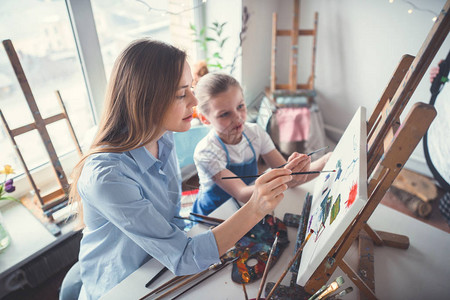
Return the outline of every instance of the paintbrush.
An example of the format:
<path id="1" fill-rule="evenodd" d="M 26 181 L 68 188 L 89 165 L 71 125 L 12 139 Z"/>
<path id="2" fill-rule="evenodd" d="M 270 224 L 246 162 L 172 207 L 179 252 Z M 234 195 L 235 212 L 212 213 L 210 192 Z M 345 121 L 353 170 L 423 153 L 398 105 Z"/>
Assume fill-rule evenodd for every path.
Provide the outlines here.
<path id="1" fill-rule="evenodd" d="M 215 270 L 219 269 L 220 270 L 230 263 L 233 262 L 239 258 L 240 257 L 236 257 L 236 258 L 230 261 L 223 263 L 222 262 L 215 264 L 211 266 L 207 269 L 201 272 L 191 276 L 191 277 L 175 286 L 161 295 L 158 296 L 155 300 L 159 299 L 163 299 L 164 297 L 180 288 L 197 279 L 205 274 L 211 270 Z M 199 282 L 194 285 L 194 286 L 198 284 Z M 205 279 L 209 277 L 209 276 L 205 278 Z M 202 281 L 204 280 L 200 280 L 200 282 Z M 177 297 L 180 296 L 179 294 Z"/>
<path id="2" fill-rule="evenodd" d="M 169 280 L 152 291 L 140 298 L 139 300 L 143 300 L 152 295 L 158 293 L 163 290 L 187 278 L 193 276 L 191 275 L 185 275 L 183 276 L 177 276 Z"/>
<path id="3" fill-rule="evenodd" d="M 323 285 L 320 289 L 313 294 L 309 299 L 308 297 L 308 300 L 312 300 L 314 299 L 324 291 L 327 287 L 327 285 Z"/>
<path id="4" fill-rule="evenodd" d="M 214 227 L 218 225 L 217 223 L 212 223 L 204 221 L 191 219 L 187 217 L 184 217 L 174 216 L 174 218 L 179 219 L 187 220 L 188 221 L 195 222 L 206 225 L 210 226 L 214 226 Z"/>
<path id="5" fill-rule="evenodd" d="M 278 240 L 279 236 L 279 232 L 277 232 L 276 235 L 275 239 L 272 246 L 270 250 L 269 256 L 266 264 L 265 267 L 260 285 L 259 290 L 257 295 L 256 300 L 259 300 L 267 277 L 268 271 L 269 270 L 273 255 L 273 253 L 277 245 Z"/>
<path id="6" fill-rule="evenodd" d="M 173 300 L 179 297 L 202 282 L 210 277 L 214 275 L 223 269 L 231 263 L 232 263 L 238 259 L 240 257 L 236 257 L 236 258 L 221 265 L 215 268 L 214 267 L 214 272 L 208 275 L 204 278 L 200 280 L 182 292 L 171 299 L 172 300 Z M 159 299 L 158 297 L 157 299 Z"/>
<path id="7" fill-rule="evenodd" d="M 307 154 L 307 156 L 310 156 L 316 153 L 326 149 L 329 147 L 327 146 L 320 148 Z M 288 163 L 287 161 L 286 163 L 275 168 L 281 168 L 287 165 Z"/>
<path id="8" fill-rule="evenodd" d="M 314 231 L 315 230 L 311 229 L 308 235 L 304 241 L 296 252 L 294 256 L 289 263 L 287 267 L 284 271 L 283 273 L 275 284 L 272 289 L 268 295 L 265 299 L 268 300 L 273 294 L 275 290 L 280 284 L 288 272 L 291 267 L 298 258 L 300 255 L 304 247 Z"/>
<path id="9" fill-rule="evenodd" d="M 299 175 L 314 174 L 327 173 L 332 172 L 336 172 L 336 170 L 325 170 L 321 171 L 314 171 L 298 172 L 294 172 L 289 175 Z M 261 176 L 262 174 L 258 175 L 254 175 L 240 176 L 222 177 L 221 179 L 228 179 L 247 178 L 256 178 Z"/>
<path id="10" fill-rule="evenodd" d="M 150 285 L 155 281 L 163 274 L 168 270 L 167 267 L 163 267 L 151 280 L 146 283 L 145 287 L 148 288 L 149 288 Z"/>
<path id="11" fill-rule="evenodd" d="M 336 278 L 336 280 L 329 285 L 326 290 L 321 293 L 317 298 L 317 300 L 319 300 L 323 299 L 330 294 L 338 289 L 344 282 L 344 280 L 342 276 L 340 276 Z"/>
<path id="12" fill-rule="evenodd" d="M 334 300 L 338 299 L 338 298 L 346 295 L 347 294 L 351 293 L 353 291 L 353 287 L 349 287 L 344 290 L 334 294 L 329 297 L 326 298 L 326 300 Z"/>
<path id="13" fill-rule="evenodd" d="M 248 300 L 249 299 L 247 293 L 246 288 L 244 283 L 242 283 L 243 293 L 244 291 L 245 300 Z"/>
<path id="14" fill-rule="evenodd" d="M 191 212 L 190 215 L 194 215 L 193 216 L 201 218 L 208 221 L 212 221 L 214 222 L 221 223 L 225 221 L 222 219 L 211 217 L 195 213 Z"/>

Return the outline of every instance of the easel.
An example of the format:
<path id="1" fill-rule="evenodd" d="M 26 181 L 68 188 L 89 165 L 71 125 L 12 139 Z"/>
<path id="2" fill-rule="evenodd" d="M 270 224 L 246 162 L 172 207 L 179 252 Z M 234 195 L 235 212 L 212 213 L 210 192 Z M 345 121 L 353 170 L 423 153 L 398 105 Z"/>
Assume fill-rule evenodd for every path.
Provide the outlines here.
<path id="1" fill-rule="evenodd" d="M 372 243 L 379 246 L 384 245 L 404 249 L 409 248 L 409 239 L 405 236 L 374 230 L 366 223 L 379 203 L 436 116 L 436 112 L 433 106 L 422 103 L 416 103 L 407 115 L 403 124 L 399 123 L 400 115 L 438 50 L 447 36 L 450 29 L 450 17 L 449 13 L 450 0 L 448 0 L 416 57 L 404 55 L 368 122 L 368 202 L 339 240 L 333 247 L 305 285 L 305 290 L 312 294 L 323 286 L 331 276 L 337 267 L 341 268 L 368 299 L 376 299 L 375 290 Z M 351 245 L 358 236 L 360 244 L 360 257 L 367 258 L 360 261 L 358 273 L 354 271 L 343 259 Z M 368 252 L 364 249 L 368 247 Z"/>
<path id="2" fill-rule="evenodd" d="M 318 20 L 318 14 L 316 11 L 314 18 L 314 29 L 306 30 L 299 29 L 300 0 L 294 0 L 294 15 L 292 29 L 290 30 L 278 30 L 277 25 L 277 14 L 273 12 L 272 19 L 272 38 L 270 87 L 266 89 L 266 93 L 269 99 L 273 101 L 276 106 L 283 107 L 283 104 L 277 104 L 276 98 L 280 96 L 290 96 L 307 97 L 309 106 L 311 104 L 315 95 L 314 86 L 315 70 L 316 40 Z M 276 60 L 277 38 L 279 36 L 291 36 L 290 66 L 289 71 L 289 80 L 288 84 L 276 84 Z M 298 62 L 298 40 L 299 36 L 312 36 L 313 38 L 312 60 L 311 71 L 309 78 L 306 84 L 297 84 Z"/>
<path id="3" fill-rule="evenodd" d="M 43 119 L 40 113 L 20 62 L 11 40 L 4 40 L 3 44 L 20 85 L 35 122 L 14 129 L 10 129 L 4 116 L 0 109 L 0 115 L 7 133 L 22 164 L 26 175 L 35 193 L 33 199 L 23 198 L 22 202 L 53 234 L 58 235 L 59 229 L 53 222 L 52 214 L 67 203 L 67 197 L 70 187 L 66 176 L 52 143 L 48 132 L 46 126 L 60 120 L 65 119 L 67 123 L 69 131 L 74 142 L 79 155 L 82 156 L 82 151 L 77 139 L 59 91 L 56 91 L 56 96 L 63 112 Z M 37 186 L 28 168 L 16 142 L 15 137 L 33 130 L 37 130 L 41 138 L 50 159 L 56 179 L 60 188 L 45 195 L 41 195 L 40 189 Z"/>

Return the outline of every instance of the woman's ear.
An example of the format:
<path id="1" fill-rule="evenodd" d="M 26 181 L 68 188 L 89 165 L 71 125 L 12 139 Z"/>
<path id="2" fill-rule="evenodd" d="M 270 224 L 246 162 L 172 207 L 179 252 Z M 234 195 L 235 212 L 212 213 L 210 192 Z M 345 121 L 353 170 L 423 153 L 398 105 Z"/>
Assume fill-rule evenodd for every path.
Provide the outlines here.
<path id="1" fill-rule="evenodd" d="M 209 121 L 203 114 L 199 113 L 199 118 L 202 123 L 206 125 L 209 125 L 210 123 Z"/>

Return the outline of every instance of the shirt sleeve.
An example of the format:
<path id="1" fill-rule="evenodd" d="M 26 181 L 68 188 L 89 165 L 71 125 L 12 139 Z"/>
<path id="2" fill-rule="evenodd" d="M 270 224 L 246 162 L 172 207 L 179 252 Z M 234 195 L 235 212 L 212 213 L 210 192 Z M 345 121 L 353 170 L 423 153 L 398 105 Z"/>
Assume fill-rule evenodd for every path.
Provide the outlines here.
<path id="1" fill-rule="evenodd" d="M 177 275 L 182 275 L 196 273 L 219 261 L 219 255 L 214 235 L 210 230 L 193 237 L 189 237 L 173 223 L 169 222 L 173 218 L 171 206 L 176 204 L 161 198 L 161 194 L 155 193 L 155 197 L 143 197 L 139 184 L 129 177 L 116 170 L 121 168 L 108 167 L 104 169 L 93 181 L 83 187 L 82 198 L 87 199 L 89 204 L 94 207 L 107 221 L 112 223 L 131 240 Z"/>

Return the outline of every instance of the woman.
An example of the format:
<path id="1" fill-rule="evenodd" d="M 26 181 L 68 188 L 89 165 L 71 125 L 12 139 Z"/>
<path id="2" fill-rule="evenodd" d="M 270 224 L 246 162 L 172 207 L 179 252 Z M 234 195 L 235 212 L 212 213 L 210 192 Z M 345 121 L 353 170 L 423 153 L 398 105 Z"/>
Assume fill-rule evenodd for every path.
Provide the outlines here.
<path id="1" fill-rule="evenodd" d="M 79 201 L 85 226 L 80 247 L 79 261 L 82 284 L 80 298 L 98 299 L 152 257 L 158 260 L 176 275 L 194 274 L 219 261 L 219 257 L 229 249 L 281 201 L 288 182 L 292 179 L 291 170 L 283 168 L 270 171 L 256 181 L 254 193 L 248 203 L 223 223 L 211 230 L 191 238 L 187 237 L 183 229 L 183 221 L 174 217 L 179 217 L 181 189 L 180 173 L 173 142 L 172 131 L 182 132 L 189 130 L 194 106 L 198 103 L 191 90 L 192 80 L 191 71 L 184 52 L 172 46 L 156 41 L 142 39 L 133 42 L 124 50 L 116 61 L 110 80 L 103 114 L 98 131 L 90 150 L 76 167 L 70 196 L 73 201 Z"/>

